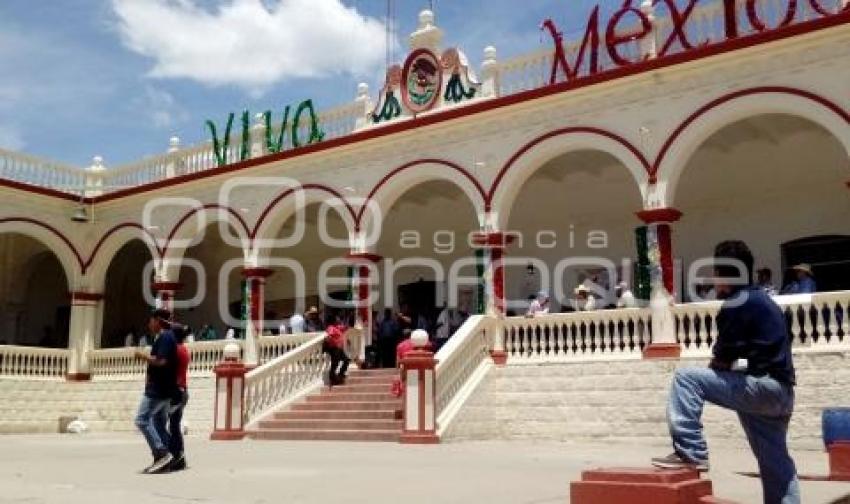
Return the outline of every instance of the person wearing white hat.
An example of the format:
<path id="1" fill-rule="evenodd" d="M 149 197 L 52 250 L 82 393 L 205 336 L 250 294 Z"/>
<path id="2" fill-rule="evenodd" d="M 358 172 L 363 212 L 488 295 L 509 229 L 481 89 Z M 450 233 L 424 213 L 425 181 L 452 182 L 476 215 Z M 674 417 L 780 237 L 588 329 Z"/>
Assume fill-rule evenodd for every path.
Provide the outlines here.
<path id="1" fill-rule="evenodd" d="M 583 284 L 582 284 L 575 288 L 574 292 L 576 296 L 576 307 L 577 311 L 592 311 L 596 309 L 596 300 L 587 287 Z"/>
<path id="2" fill-rule="evenodd" d="M 634 308 L 636 305 L 636 300 L 631 290 L 630 290 L 627 282 L 621 280 L 616 287 L 615 292 L 617 296 L 617 308 Z"/>
<path id="3" fill-rule="evenodd" d="M 782 294 L 791 294 L 814 293 L 818 292 L 813 272 L 810 265 L 802 263 L 792 267 L 796 279 L 789 284 L 783 289 Z"/>
<path id="4" fill-rule="evenodd" d="M 547 291 L 540 291 L 530 305 L 525 316 L 531 317 L 548 314 L 550 309 L 549 304 L 549 297 Z"/>

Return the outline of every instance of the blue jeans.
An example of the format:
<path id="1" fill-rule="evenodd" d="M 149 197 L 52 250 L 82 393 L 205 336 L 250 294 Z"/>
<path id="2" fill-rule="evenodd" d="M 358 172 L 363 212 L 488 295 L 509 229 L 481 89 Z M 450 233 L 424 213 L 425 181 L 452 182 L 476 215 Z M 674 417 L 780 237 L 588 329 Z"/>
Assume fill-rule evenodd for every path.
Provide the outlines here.
<path id="1" fill-rule="evenodd" d="M 144 395 L 140 404 L 137 415 L 135 420 L 135 424 L 143 434 L 154 456 L 166 450 L 170 441 L 166 426 L 168 419 L 168 413 L 171 400 L 168 398 L 163 399 L 159 398 L 154 398 Z"/>
<path id="2" fill-rule="evenodd" d="M 169 420 L 169 429 L 170 441 L 168 444 L 168 448 L 172 455 L 177 457 L 184 453 L 184 441 L 181 427 L 181 423 L 184 411 L 189 399 L 188 391 L 181 388 L 179 402 L 176 403 L 172 401 L 170 405 Z"/>
<path id="3" fill-rule="evenodd" d="M 799 484 L 794 463 L 789 454 L 786 441 L 788 426 L 794 406 L 794 394 L 793 387 L 781 383 L 768 376 L 756 377 L 738 372 L 722 371 L 706 368 L 689 367 L 676 370 L 670 394 L 667 414 L 670 431 L 676 453 L 692 462 L 708 461 L 708 449 L 703 433 L 701 417 L 705 401 L 737 412 L 751 448 L 757 460 L 761 476 L 765 504 L 800 504 Z"/>

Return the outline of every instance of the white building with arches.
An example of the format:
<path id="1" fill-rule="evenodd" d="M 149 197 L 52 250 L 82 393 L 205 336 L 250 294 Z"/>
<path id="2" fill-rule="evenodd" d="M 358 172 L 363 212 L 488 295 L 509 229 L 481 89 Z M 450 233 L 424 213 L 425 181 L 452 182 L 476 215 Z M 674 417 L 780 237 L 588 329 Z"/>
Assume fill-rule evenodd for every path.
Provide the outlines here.
<path id="1" fill-rule="evenodd" d="M 261 121 L 252 126 L 250 159 L 218 165 L 210 144 L 181 148 L 178 141 L 168 153 L 121 167 L 78 168 L 0 150 L 0 337 L 4 346 L 61 348 L 68 377 L 87 380 L 93 373 L 91 358 L 100 349 L 123 346 L 126 333 L 139 327 L 153 297 L 174 305 L 177 317 L 197 329 L 211 323 L 221 335 L 245 309 L 256 323 L 246 325 L 245 360 L 260 364 L 259 334 L 278 328 L 276 320 L 323 301 L 322 296 L 350 292 L 360 323 L 369 328 L 373 311 L 405 303 L 432 302 L 451 289 L 465 310 L 505 320 L 539 289 L 553 293 L 553 311 L 570 306 L 573 288 L 613 264 L 615 274 L 595 279 L 612 287 L 622 279 L 635 286 L 640 250 L 637 228 L 669 229 L 670 244 L 647 256 L 660 284 L 679 307 L 689 302 L 688 268 L 723 239 L 744 239 L 778 286 L 793 264 L 810 263 L 822 291 L 837 292 L 831 307 L 836 343 L 847 344 L 847 314 L 850 282 L 850 13 L 845 1 L 799 2 L 793 21 L 771 29 L 741 23 L 734 38 L 724 31 L 722 2 L 702 1 L 686 30 L 697 44 L 658 53 L 671 32 L 669 15 L 656 6 L 652 31 L 618 46 L 632 58 L 624 66 L 613 61 L 600 41 L 598 70 L 577 62 L 578 75 L 548 80 L 554 62 L 551 48 L 503 62 L 494 48 L 486 47 L 478 81 L 463 67 L 447 66 L 440 30 L 426 11 L 410 41 L 412 54 L 440 55 L 441 92 L 454 74 L 474 95 L 456 102 L 440 92 L 425 111 L 409 106 L 405 78 L 391 78 L 380 95 L 361 85 L 352 104 L 318 114 L 323 141 L 268 154 Z M 397 117 L 376 119 L 386 100 L 386 90 L 406 100 Z M 781 21 L 783 2 L 762 2 L 762 17 Z M 577 40 L 563 42 L 568 60 L 588 54 Z M 489 350 L 512 358 L 509 336 Z M 368 305 L 362 292 L 375 292 Z"/>

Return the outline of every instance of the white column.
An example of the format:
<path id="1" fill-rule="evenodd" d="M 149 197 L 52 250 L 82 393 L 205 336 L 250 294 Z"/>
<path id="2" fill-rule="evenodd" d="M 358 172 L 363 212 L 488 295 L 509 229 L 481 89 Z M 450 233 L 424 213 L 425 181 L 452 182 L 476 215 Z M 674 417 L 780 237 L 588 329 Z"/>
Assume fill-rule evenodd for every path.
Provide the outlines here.
<path id="1" fill-rule="evenodd" d="M 251 128 L 251 147 L 250 158 L 256 158 L 267 154 L 265 139 L 265 116 L 261 112 L 254 115 L 254 124 Z"/>
<path id="2" fill-rule="evenodd" d="M 101 325 L 102 310 L 100 308 L 102 304 L 102 295 L 84 292 L 71 292 L 71 307 L 69 337 L 69 343 L 70 357 L 68 369 L 68 378 L 72 380 L 90 380 L 89 352 L 94 349 L 94 345 L 98 329 Z"/>
<path id="3" fill-rule="evenodd" d="M 652 0 L 644 0 L 641 5 L 640 9 L 647 17 L 652 25 L 652 29 L 650 33 L 641 40 L 641 47 L 643 55 L 649 58 L 653 59 L 657 57 L 657 45 L 658 31 L 654 14 L 654 5 Z"/>
<path id="4" fill-rule="evenodd" d="M 373 105 L 370 98 L 368 84 L 364 83 L 359 83 L 357 90 L 357 96 L 355 100 L 358 114 L 355 124 L 355 130 L 358 130 L 368 126 L 371 122 L 369 115 L 372 111 Z"/>
<path id="5" fill-rule="evenodd" d="M 168 151 L 169 159 L 166 168 L 166 172 L 165 174 L 166 178 L 172 178 L 178 174 L 179 168 L 177 159 L 180 148 L 180 138 L 176 136 L 172 136 L 169 140 L 169 146 Z"/>

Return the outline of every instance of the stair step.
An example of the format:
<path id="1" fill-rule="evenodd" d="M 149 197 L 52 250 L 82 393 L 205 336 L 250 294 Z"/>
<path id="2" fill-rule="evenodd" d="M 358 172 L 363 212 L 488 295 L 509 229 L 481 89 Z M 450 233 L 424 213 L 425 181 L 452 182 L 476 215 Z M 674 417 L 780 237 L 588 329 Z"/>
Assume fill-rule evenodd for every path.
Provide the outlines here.
<path id="1" fill-rule="evenodd" d="M 387 391 L 398 376 L 374 377 L 362 377 L 360 378 L 348 376 L 344 385 L 339 387 L 354 386 L 379 386 L 383 387 Z"/>
<path id="2" fill-rule="evenodd" d="M 365 393 L 339 392 L 335 390 L 330 392 L 326 392 L 319 395 L 312 395 L 307 397 L 307 402 L 374 402 L 398 400 L 394 396 L 387 391 L 380 393 Z"/>
<path id="3" fill-rule="evenodd" d="M 355 430 L 372 431 L 376 430 L 391 431 L 401 431 L 403 424 L 402 420 L 362 419 L 353 420 L 351 419 L 288 419 L 286 420 L 269 420 L 260 422 L 259 428 L 263 430 L 267 429 L 274 430 L 300 429 L 309 430 Z"/>
<path id="4" fill-rule="evenodd" d="M 297 411 L 324 410 L 338 411 L 342 410 L 349 411 L 364 411 L 401 409 L 401 402 L 397 400 L 389 401 L 358 402 L 346 401 L 339 401 L 335 402 L 331 401 L 311 402 L 295 404 L 292 406 L 292 410 Z"/>
<path id="5" fill-rule="evenodd" d="M 356 430 L 315 430 L 293 429 L 263 429 L 265 430 L 252 431 L 248 433 L 248 437 L 253 439 L 274 440 L 298 440 L 345 441 L 398 442 L 400 435 L 400 431 L 396 430 L 376 430 L 372 431 Z"/>
<path id="6" fill-rule="evenodd" d="M 296 411 L 284 411 L 275 413 L 272 418 L 275 420 L 383 420 L 402 419 L 402 414 L 400 409 L 388 409 L 384 410 L 354 411 L 338 410 L 330 411 L 318 410 Z"/>
<path id="7" fill-rule="evenodd" d="M 395 368 L 388 368 L 386 369 L 355 370 L 352 370 L 349 374 L 350 376 L 357 377 L 363 377 L 386 376 L 390 375 L 393 376 L 398 376 L 399 370 Z"/>
<path id="8" fill-rule="evenodd" d="M 393 382 L 391 381 L 386 384 L 382 383 L 352 384 L 348 382 L 344 385 L 333 386 L 332 393 L 386 393 L 390 392 L 390 384 Z"/>

